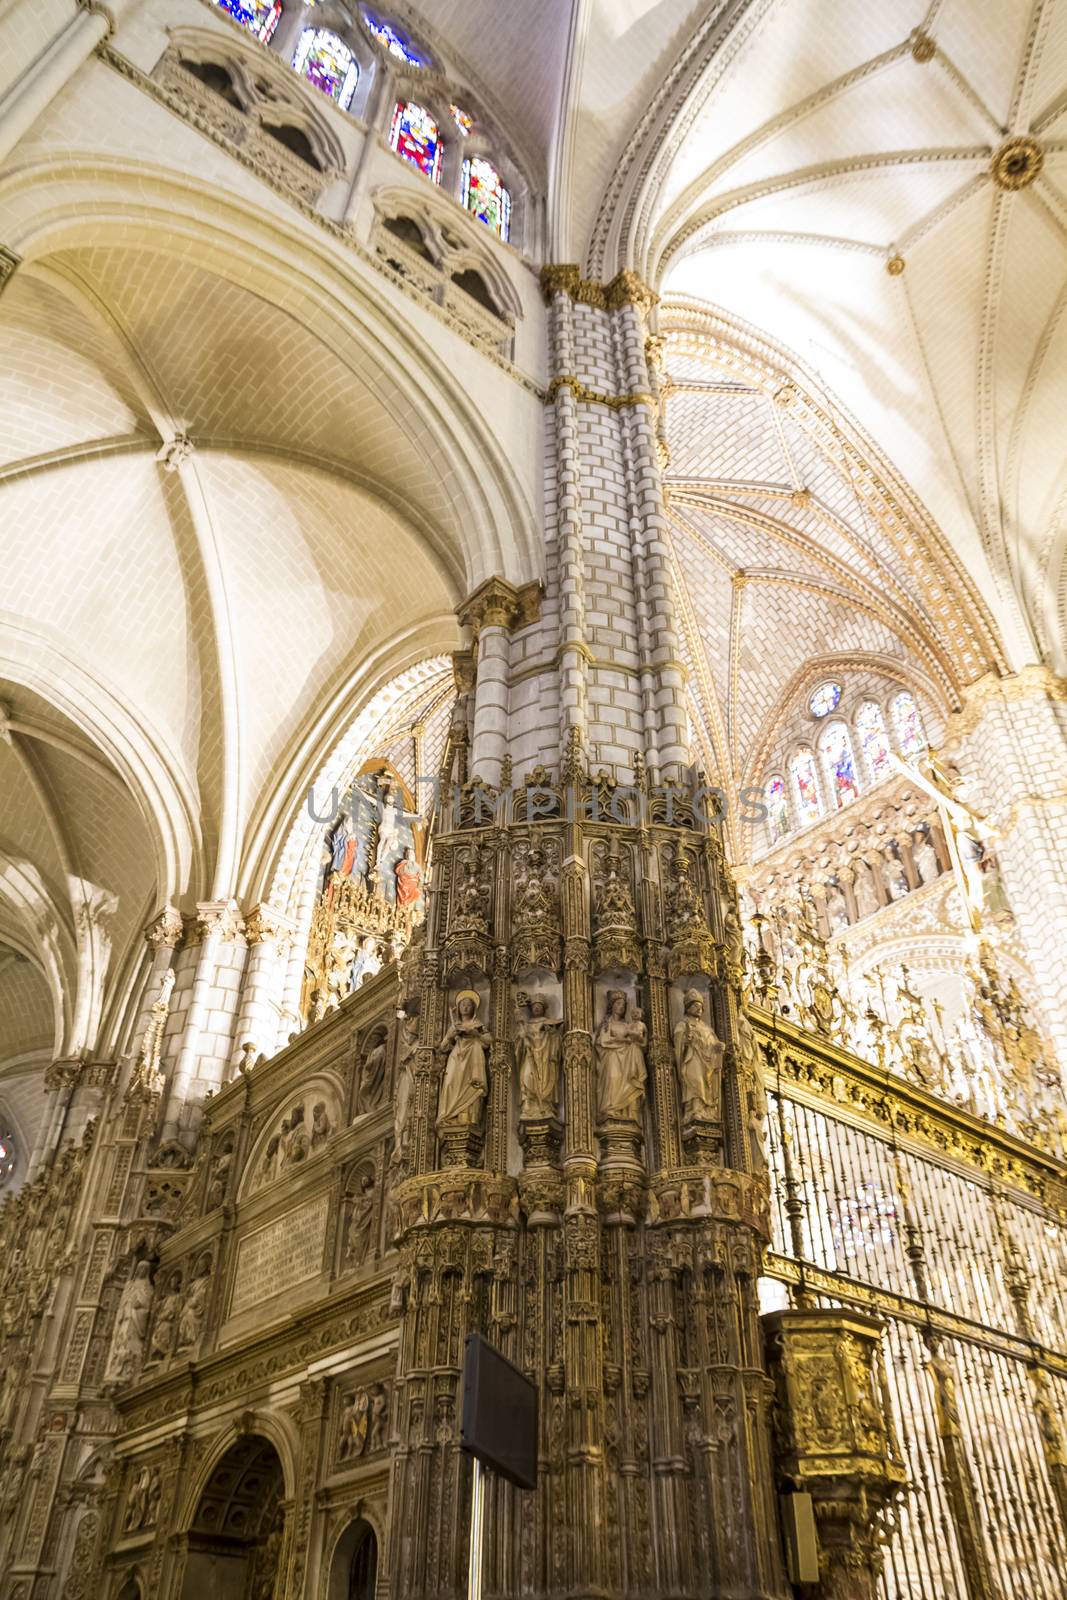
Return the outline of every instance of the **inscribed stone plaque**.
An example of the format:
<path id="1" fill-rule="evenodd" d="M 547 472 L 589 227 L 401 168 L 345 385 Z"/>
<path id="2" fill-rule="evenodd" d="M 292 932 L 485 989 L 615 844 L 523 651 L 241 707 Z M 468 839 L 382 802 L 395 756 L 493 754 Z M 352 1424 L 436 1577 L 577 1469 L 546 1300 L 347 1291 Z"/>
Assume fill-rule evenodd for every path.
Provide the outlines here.
<path id="1" fill-rule="evenodd" d="M 328 1211 L 328 1197 L 323 1195 L 247 1235 L 239 1244 L 229 1315 L 235 1315 L 264 1299 L 275 1296 L 314 1276 L 321 1270 Z"/>

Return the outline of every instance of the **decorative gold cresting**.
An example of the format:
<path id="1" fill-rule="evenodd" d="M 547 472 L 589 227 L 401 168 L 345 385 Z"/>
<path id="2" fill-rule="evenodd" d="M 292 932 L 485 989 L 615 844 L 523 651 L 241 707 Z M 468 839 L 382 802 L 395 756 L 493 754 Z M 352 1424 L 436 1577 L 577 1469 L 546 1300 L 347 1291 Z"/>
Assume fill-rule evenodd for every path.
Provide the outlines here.
<path id="1" fill-rule="evenodd" d="M 543 295 L 548 303 L 558 293 L 566 294 L 577 303 L 586 304 L 602 310 L 615 310 L 627 305 L 634 305 L 645 315 L 659 302 L 659 296 L 632 271 L 624 269 L 606 284 L 582 278 L 578 264 L 549 264 L 542 268 L 540 278 Z"/>
<path id="2" fill-rule="evenodd" d="M 1010 192 L 1024 189 L 1034 182 L 1044 166 L 1044 153 L 1039 144 L 1033 138 L 1024 135 L 1010 138 L 998 149 L 993 158 L 990 170 L 994 181 L 1000 189 Z"/>
<path id="3" fill-rule="evenodd" d="M 471 627 L 476 637 L 484 627 L 503 627 L 509 632 L 537 621 L 540 615 L 541 584 L 536 580 L 517 587 L 501 576 L 494 576 L 484 581 L 457 607 L 456 615 L 462 625 Z"/>

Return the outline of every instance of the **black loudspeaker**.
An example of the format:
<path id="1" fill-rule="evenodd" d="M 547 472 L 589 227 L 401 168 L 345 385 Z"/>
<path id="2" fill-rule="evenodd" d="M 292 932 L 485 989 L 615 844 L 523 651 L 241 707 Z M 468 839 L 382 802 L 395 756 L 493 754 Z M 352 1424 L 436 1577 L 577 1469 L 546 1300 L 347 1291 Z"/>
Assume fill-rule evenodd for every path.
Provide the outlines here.
<path id="1" fill-rule="evenodd" d="M 538 1387 L 476 1332 L 466 1337 L 460 1438 L 461 1448 L 521 1488 L 534 1489 L 537 1481 L 538 1425 Z"/>

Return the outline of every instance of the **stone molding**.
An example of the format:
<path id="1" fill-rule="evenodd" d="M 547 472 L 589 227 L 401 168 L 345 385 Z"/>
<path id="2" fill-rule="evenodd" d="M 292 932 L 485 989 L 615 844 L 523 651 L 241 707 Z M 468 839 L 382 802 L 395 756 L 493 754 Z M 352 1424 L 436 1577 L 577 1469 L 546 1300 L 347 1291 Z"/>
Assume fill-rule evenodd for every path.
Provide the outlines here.
<path id="1" fill-rule="evenodd" d="M 485 579 L 456 609 L 456 615 L 461 625 L 470 627 L 476 637 L 484 627 L 501 627 L 510 633 L 539 621 L 542 589 L 539 579 L 517 587 L 501 575 Z"/>
<path id="2" fill-rule="evenodd" d="M 613 311 L 633 304 L 644 316 L 659 303 L 660 297 L 632 271 L 624 268 L 605 284 L 582 277 L 580 267 L 575 263 L 560 264 L 548 264 L 542 268 L 540 277 L 542 292 L 547 303 L 557 294 L 565 294 L 575 303 L 588 305 L 600 310 Z"/>

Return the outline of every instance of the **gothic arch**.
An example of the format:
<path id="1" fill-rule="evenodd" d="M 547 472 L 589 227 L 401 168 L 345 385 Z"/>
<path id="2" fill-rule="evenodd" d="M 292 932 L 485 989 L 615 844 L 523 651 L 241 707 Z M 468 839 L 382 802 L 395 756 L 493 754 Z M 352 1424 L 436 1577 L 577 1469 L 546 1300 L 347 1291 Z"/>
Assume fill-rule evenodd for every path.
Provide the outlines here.
<path id="1" fill-rule="evenodd" d="M 291 1500 L 296 1493 L 299 1453 L 299 1435 L 295 1423 L 284 1414 L 263 1410 L 244 1413 L 215 1438 L 194 1476 L 187 1486 L 177 1511 L 174 1532 L 188 1534 L 194 1523 L 204 1494 L 215 1472 L 234 1445 L 254 1434 L 260 1436 L 273 1447 L 281 1464 L 283 1479 L 283 1499 Z"/>

